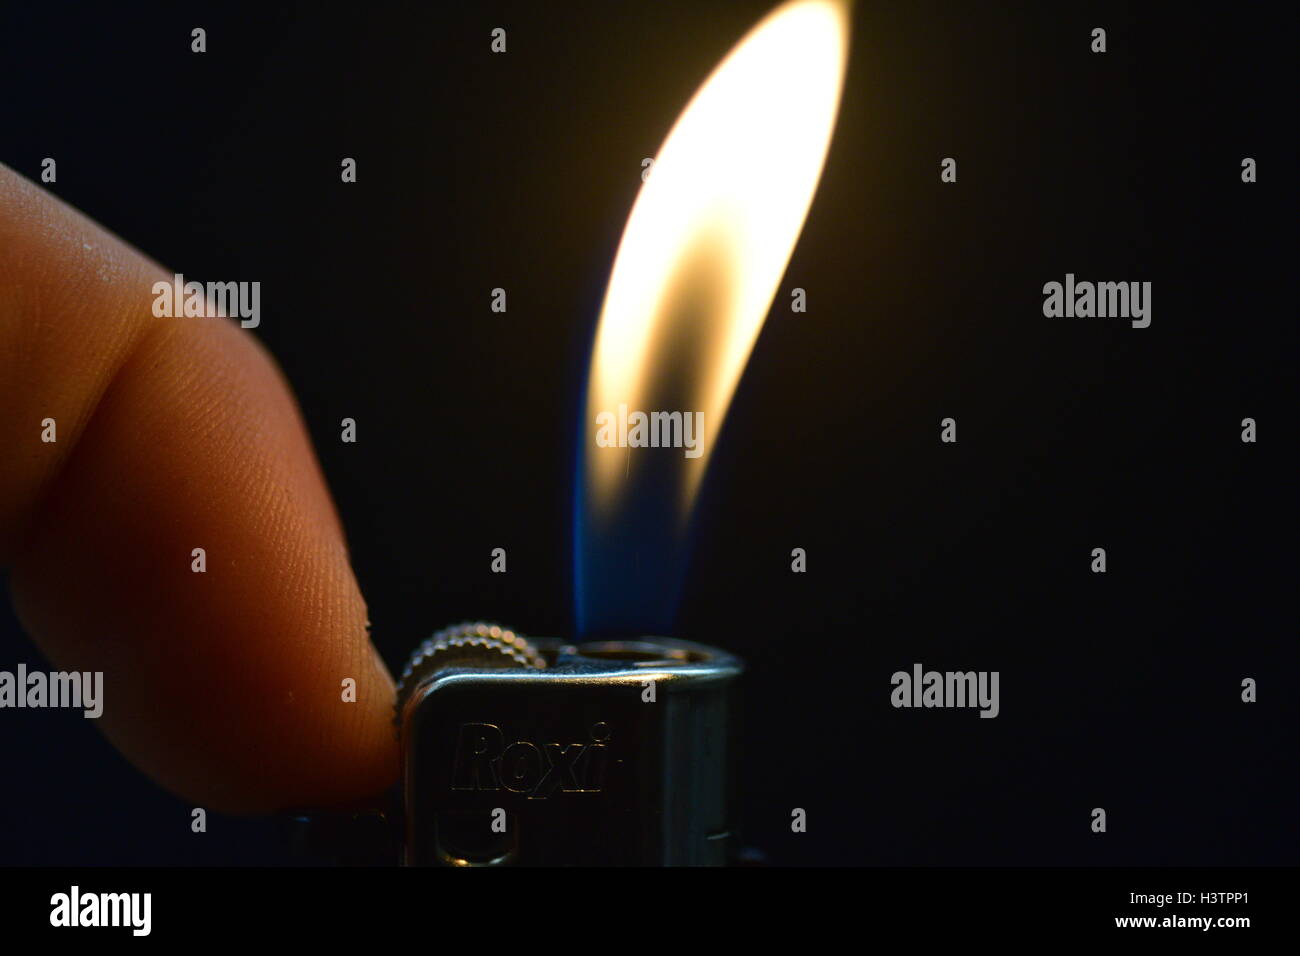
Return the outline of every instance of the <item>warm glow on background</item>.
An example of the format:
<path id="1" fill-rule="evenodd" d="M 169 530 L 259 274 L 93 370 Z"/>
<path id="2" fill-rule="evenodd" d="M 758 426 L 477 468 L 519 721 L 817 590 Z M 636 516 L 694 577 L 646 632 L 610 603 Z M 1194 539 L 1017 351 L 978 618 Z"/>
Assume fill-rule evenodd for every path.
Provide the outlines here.
<path id="1" fill-rule="evenodd" d="M 597 413 L 619 409 L 704 412 L 703 456 L 689 459 L 676 452 L 684 473 L 680 517 L 687 514 L 736 386 L 787 265 L 811 203 L 826 156 L 838 106 L 848 47 L 848 5 L 838 0 L 798 0 L 780 7 L 755 27 L 713 72 L 686 108 L 655 157 L 654 167 L 633 208 L 614 263 L 595 341 L 586 415 L 588 504 L 597 514 L 611 510 L 638 455 L 667 455 L 673 451 L 594 446 L 591 437 Z"/>

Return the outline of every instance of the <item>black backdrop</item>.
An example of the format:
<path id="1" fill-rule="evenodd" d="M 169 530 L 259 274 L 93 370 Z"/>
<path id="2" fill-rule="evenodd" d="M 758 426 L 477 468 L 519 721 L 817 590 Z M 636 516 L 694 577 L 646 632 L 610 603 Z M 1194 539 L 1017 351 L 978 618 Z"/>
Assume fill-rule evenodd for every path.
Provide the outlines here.
<path id="1" fill-rule="evenodd" d="M 783 863 L 1296 863 L 1295 318 L 1282 226 L 1295 224 L 1292 125 L 1277 98 L 1292 88 L 1279 22 L 1238 4 L 1208 13 L 1090 4 L 860 4 L 841 115 L 817 198 L 726 425 L 704 491 L 676 634 L 729 647 L 748 659 L 744 823 L 748 841 Z M 417 639 L 456 619 L 491 617 L 536 634 L 572 629 L 571 500 L 578 397 L 592 325 L 641 170 L 698 84 L 769 4 L 577 3 L 266 8 L 263 4 L 0 11 L 0 160 L 37 179 L 43 156 L 58 158 L 57 192 L 167 266 L 193 277 L 262 281 L 262 338 L 294 385 L 342 515 L 378 645 L 394 671 Z M 214 819 L 206 840 L 190 834 L 188 806 L 140 776 L 78 715 L 55 721 L 12 710 L 0 715 L 0 863 L 287 862 L 270 822 Z M 889 675 L 913 664 L 1001 671 L 1001 716 L 891 709 Z M 1043 318 L 1041 286 L 1065 276 L 1153 282 L 1153 325 L 1137 331 L 1121 320 Z M 41 658 L 0 608 L 0 667 Z M 784 309 L 792 285 L 809 291 L 806 315 Z M 506 546 L 510 573 L 489 574 L 488 553 Z M 1258 159 L 1260 183 L 1240 183 L 1241 157 Z M 341 157 L 358 159 L 358 184 L 339 183 Z M 358 444 L 338 442 L 340 418 L 358 420 Z M 959 443 L 939 443 L 939 420 L 957 418 Z M 1092 27 L 1108 29 L 1109 53 L 1088 52 Z M 940 158 L 958 159 L 958 184 L 939 182 Z M 507 28 L 508 54 L 489 53 L 489 31 Z M 1090 550 L 1107 548 L 1109 573 L 1089 573 Z M 191 27 L 207 29 L 208 53 L 189 53 Z M 809 811 L 809 833 L 790 833 L 792 807 Z M 488 310 L 494 286 L 508 289 L 508 314 Z M 808 574 L 789 572 L 794 546 L 808 549 Z M 1245 416 L 1259 420 L 1258 444 L 1238 440 Z M 1259 703 L 1239 702 L 1245 676 L 1259 680 Z M 1087 826 L 1094 806 L 1110 814 L 1104 837 Z"/>

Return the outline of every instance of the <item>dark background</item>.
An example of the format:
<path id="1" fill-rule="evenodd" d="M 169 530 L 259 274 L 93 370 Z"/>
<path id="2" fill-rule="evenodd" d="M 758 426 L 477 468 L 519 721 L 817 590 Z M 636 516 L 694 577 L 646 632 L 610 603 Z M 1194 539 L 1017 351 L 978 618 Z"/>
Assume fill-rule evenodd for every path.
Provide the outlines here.
<path id="1" fill-rule="evenodd" d="M 817 198 L 712 460 L 675 633 L 734 649 L 749 661 L 744 808 L 746 839 L 779 863 L 980 864 L 1237 864 L 1298 862 L 1296 762 L 1294 160 L 1289 31 L 1263 6 L 1198 11 L 1149 5 L 860 4 L 842 110 Z M 458 619 L 493 618 L 537 635 L 572 632 L 572 454 L 591 329 L 642 168 L 698 85 L 770 3 L 578 3 L 409 7 L 233 4 L 0 11 L 0 161 L 37 180 L 43 156 L 58 160 L 56 192 L 173 270 L 197 279 L 261 280 L 264 340 L 296 390 L 345 523 L 377 644 L 395 671 L 418 639 Z M 188 806 L 140 776 L 78 714 L 0 713 L 0 863 L 275 863 L 290 860 L 272 823 L 212 817 L 206 837 L 190 833 Z M 891 709 L 889 675 L 917 661 L 934 668 L 1001 671 L 1001 714 Z M 1042 317 L 1043 282 L 1082 279 L 1152 281 L 1153 323 Z M 0 607 L 0 668 L 46 665 Z M 788 313 L 790 287 L 807 289 L 808 313 Z M 940 444 L 939 420 L 957 418 L 959 443 Z M 1107 28 L 1109 53 L 1088 52 L 1092 27 Z M 1107 548 L 1109 573 L 1089 573 L 1091 548 Z M 339 182 L 342 157 L 358 159 L 358 184 Z M 509 573 L 490 574 L 489 553 L 507 547 Z M 790 573 L 791 548 L 808 549 L 808 574 Z M 340 418 L 358 420 L 358 443 L 339 442 Z M 508 54 L 490 54 L 489 32 L 507 28 Z M 1259 183 L 1240 183 L 1242 157 L 1259 161 Z M 208 30 L 208 53 L 189 53 L 192 27 Z M 1091 808 L 1107 808 L 1108 833 L 1090 833 Z M 791 808 L 808 810 L 808 833 L 790 833 Z M 489 311 L 494 286 L 508 289 L 508 314 Z M 1238 440 L 1245 416 L 1259 421 L 1258 444 Z M 958 184 L 938 180 L 945 156 L 958 159 Z M 1259 681 L 1258 704 L 1239 701 L 1245 676 Z"/>

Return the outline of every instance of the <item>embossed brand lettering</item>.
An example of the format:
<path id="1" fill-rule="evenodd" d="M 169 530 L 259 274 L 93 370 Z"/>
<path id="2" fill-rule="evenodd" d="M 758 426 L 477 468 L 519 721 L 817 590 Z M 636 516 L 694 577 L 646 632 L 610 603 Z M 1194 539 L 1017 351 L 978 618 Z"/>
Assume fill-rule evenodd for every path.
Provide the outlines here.
<path id="1" fill-rule="evenodd" d="M 503 789 L 527 795 L 529 799 L 543 799 L 556 792 L 598 792 L 602 789 L 607 750 L 612 731 L 608 724 L 599 721 L 590 728 L 590 741 L 586 743 L 547 742 L 542 744 L 521 740 L 506 744 L 506 736 L 499 725 L 474 722 L 461 725 L 452 771 L 451 786 L 454 790 L 494 791 Z"/>

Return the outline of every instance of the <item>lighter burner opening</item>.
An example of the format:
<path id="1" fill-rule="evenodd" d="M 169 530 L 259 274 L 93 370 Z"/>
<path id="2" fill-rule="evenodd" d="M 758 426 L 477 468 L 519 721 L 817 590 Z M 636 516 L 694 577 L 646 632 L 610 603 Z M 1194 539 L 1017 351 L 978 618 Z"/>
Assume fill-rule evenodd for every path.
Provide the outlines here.
<path id="1" fill-rule="evenodd" d="M 575 651 L 582 656 L 597 659 L 622 661 L 641 667 L 658 667 L 679 664 L 695 664 L 707 662 L 713 658 L 712 654 L 706 651 L 649 641 L 611 640 L 586 643 L 576 646 Z"/>

